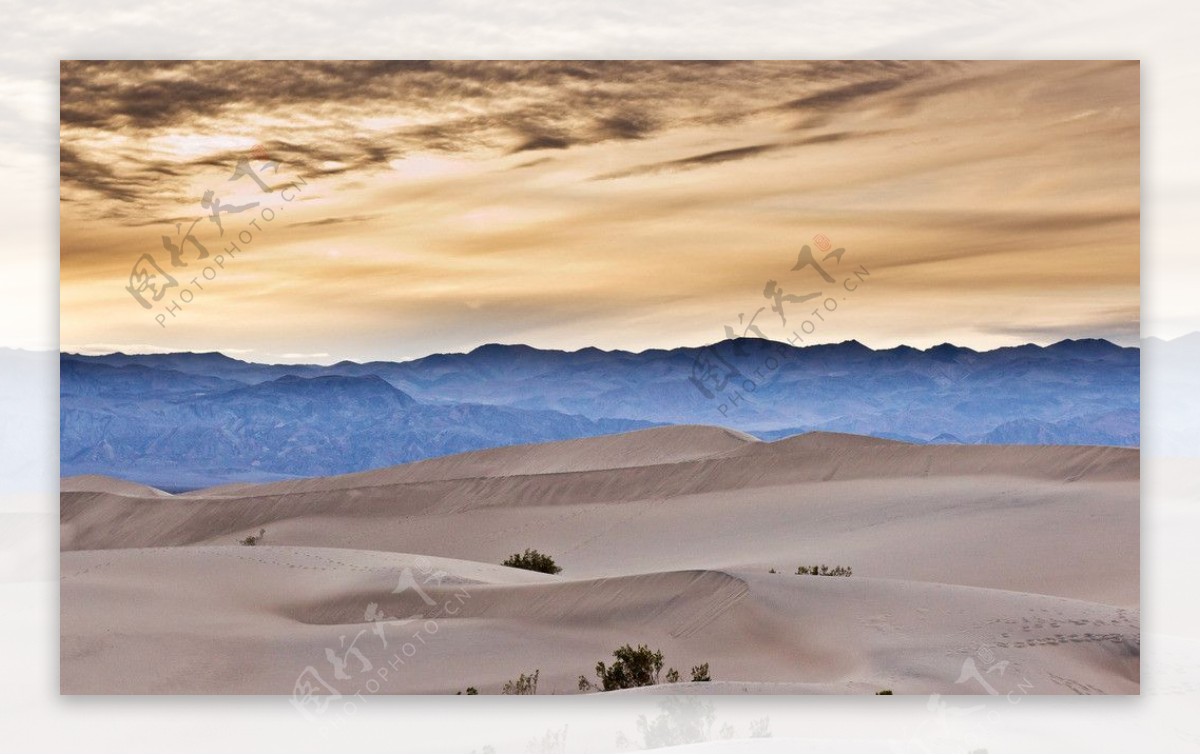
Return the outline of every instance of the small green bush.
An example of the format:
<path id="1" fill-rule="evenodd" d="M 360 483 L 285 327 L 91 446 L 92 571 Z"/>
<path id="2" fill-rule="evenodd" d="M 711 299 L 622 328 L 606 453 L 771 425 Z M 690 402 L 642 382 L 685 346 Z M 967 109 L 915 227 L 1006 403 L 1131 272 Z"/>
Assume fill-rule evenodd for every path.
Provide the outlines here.
<path id="1" fill-rule="evenodd" d="M 803 566 L 798 567 L 796 575 L 842 576 L 852 576 L 852 569 L 849 567 L 844 567 L 839 565 L 831 568 L 824 564 L 821 565 Z"/>
<path id="2" fill-rule="evenodd" d="M 877 695 L 893 695 L 893 694 L 892 690 L 888 689 L 884 689 L 875 693 Z"/>
<path id="3" fill-rule="evenodd" d="M 250 535 L 238 541 L 239 544 L 245 546 L 253 546 L 261 544 L 265 536 L 265 529 L 260 529 L 258 535 Z"/>
<path id="4" fill-rule="evenodd" d="M 612 653 L 616 659 L 609 667 L 602 660 L 596 664 L 595 671 L 601 688 L 605 691 L 655 685 L 659 683 L 659 676 L 663 667 L 663 655 L 660 650 L 652 651 L 645 645 L 639 645 L 636 649 L 627 643 Z M 581 689 L 587 680 L 581 676 Z"/>
<path id="5" fill-rule="evenodd" d="M 595 669 L 597 681 L 593 682 L 583 675 L 579 677 L 578 687 L 580 691 L 589 691 L 599 689 L 605 691 L 657 685 L 664 665 L 664 656 L 660 649 L 652 651 L 645 645 L 639 645 L 636 649 L 627 643 L 614 651 L 613 655 L 616 660 L 610 666 L 601 661 L 597 662 Z M 703 682 L 711 681 L 708 662 L 692 668 L 692 681 Z M 666 683 L 678 683 L 681 678 L 680 672 L 673 668 L 666 671 L 665 679 Z"/>
<path id="6" fill-rule="evenodd" d="M 550 556 L 543 554 L 534 549 L 527 548 L 523 553 L 514 554 L 503 561 L 501 565 L 556 575 L 562 571 Z"/>
<path id="7" fill-rule="evenodd" d="M 478 690 L 474 687 L 468 687 L 465 694 L 468 695 L 478 695 Z M 464 693 L 460 691 L 455 693 L 457 695 L 461 695 Z"/>
<path id="8" fill-rule="evenodd" d="M 506 682 L 503 687 L 502 693 L 506 695 L 532 695 L 536 694 L 538 680 L 540 673 L 540 669 L 535 671 L 532 675 L 520 674 L 517 680 Z"/>

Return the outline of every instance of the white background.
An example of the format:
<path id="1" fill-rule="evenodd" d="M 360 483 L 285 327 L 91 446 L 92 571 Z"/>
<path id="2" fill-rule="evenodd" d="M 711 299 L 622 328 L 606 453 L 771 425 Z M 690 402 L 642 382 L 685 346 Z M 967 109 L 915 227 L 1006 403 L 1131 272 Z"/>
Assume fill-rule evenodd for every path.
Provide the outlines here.
<path id="1" fill-rule="evenodd" d="M 539 748 L 549 733 L 565 731 L 566 751 L 611 751 L 622 735 L 639 746 L 638 716 L 654 719 L 666 709 L 654 698 L 369 698 L 330 732 L 306 722 L 284 698 L 58 697 L 57 428 L 58 267 L 57 76 L 59 58 L 1129 58 L 1142 60 L 1143 335 L 1171 339 L 1200 329 L 1196 242 L 1200 228 L 1197 129 L 1200 112 L 1200 8 L 1188 2 L 786 2 L 483 2 L 185 2 L 34 2 L 0 4 L 0 256 L 0 345 L 26 353 L 0 352 L 0 747 L 25 751 L 519 751 Z M 1200 751 L 1200 547 L 1200 457 L 1200 350 L 1178 341 L 1144 355 L 1143 472 L 1143 695 L 1130 698 L 710 698 L 713 742 L 687 747 L 696 751 Z M 770 720 L 771 740 L 718 739 L 724 724 L 744 738 L 752 720 Z"/>

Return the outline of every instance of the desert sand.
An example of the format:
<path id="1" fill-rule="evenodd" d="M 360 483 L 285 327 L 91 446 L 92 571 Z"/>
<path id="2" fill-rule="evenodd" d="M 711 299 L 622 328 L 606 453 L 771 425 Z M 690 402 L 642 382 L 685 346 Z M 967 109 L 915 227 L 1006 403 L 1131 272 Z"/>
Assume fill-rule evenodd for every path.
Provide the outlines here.
<path id="1" fill-rule="evenodd" d="M 1139 692 L 1139 453 L 1133 449 L 1059 446 L 923 446 L 855 436 L 813 433 L 770 443 L 716 427 L 677 426 L 583 440 L 493 449 L 339 477 L 215 488 L 178 495 L 103 477 L 65 478 L 61 498 L 61 688 L 64 693 L 168 693 L 359 694 L 499 692 L 505 682 L 539 669 L 538 694 L 578 694 L 577 680 L 625 642 L 660 648 L 685 681 L 637 692 L 924 694 L 1128 694 Z M 504 557 L 529 547 L 551 554 L 564 572 L 554 576 L 500 566 Z M 798 564 L 852 566 L 851 577 L 796 575 Z M 689 683 L 691 667 L 708 662 L 713 682 Z M 252 548 L 236 542 L 262 529 L 266 539 Z M 310 713 L 326 704 L 303 697 Z"/>

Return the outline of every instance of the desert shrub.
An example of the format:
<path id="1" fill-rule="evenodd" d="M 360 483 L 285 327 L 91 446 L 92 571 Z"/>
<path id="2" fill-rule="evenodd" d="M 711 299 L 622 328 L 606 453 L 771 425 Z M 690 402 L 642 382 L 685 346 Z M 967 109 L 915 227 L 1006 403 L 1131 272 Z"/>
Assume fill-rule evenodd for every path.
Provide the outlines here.
<path id="1" fill-rule="evenodd" d="M 506 695 L 532 695 L 536 694 L 537 684 L 540 673 L 540 670 L 536 670 L 532 675 L 520 674 L 517 680 L 506 682 L 503 687 L 502 693 Z"/>
<path id="2" fill-rule="evenodd" d="M 265 529 L 260 529 L 258 535 L 250 535 L 238 541 L 239 544 L 245 546 L 254 546 L 262 543 L 265 536 Z"/>
<path id="3" fill-rule="evenodd" d="M 892 690 L 888 689 L 884 689 L 875 693 L 877 695 L 893 695 L 893 694 Z"/>
<path id="4" fill-rule="evenodd" d="M 579 690 L 599 688 L 606 691 L 654 685 L 658 683 L 663 666 L 663 655 L 661 651 L 652 651 L 645 645 L 639 645 L 636 649 L 627 643 L 613 652 L 615 660 L 610 667 L 602 661 L 597 662 L 595 669 L 598 682 L 595 686 L 584 676 L 579 676 Z"/>
<path id="5" fill-rule="evenodd" d="M 550 556 L 543 554 L 534 549 L 527 548 L 523 553 L 514 554 L 503 561 L 501 565 L 556 575 L 562 571 Z"/>
<path id="6" fill-rule="evenodd" d="M 776 569 L 772 567 L 773 568 L 770 568 L 768 573 L 772 574 L 776 574 L 777 573 Z"/>
<path id="7" fill-rule="evenodd" d="M 465 693 L 466 695 L 478 695 L 478 690 L 474 687 L 468 687 Z M 455 694 L 460 695 L 464 694 L 464 693 L 460 691 Z"/>
<path id="8" fill-rule="evenodd" d="M 824 564 L 821 565 L 803 566 L 798 567 L 796 574 L 801 575 L 840 576 L 852 576 L 852 569 L 849 567 L 844 567 L 839 565 L 831 568 Z"/>
<path id="9" fill-rule="evenodd" d="M 593 682 L 583 675 L 579 677 L 578 687 L 582 692 L 598 689 L 605 691 L 657 685 L 664 665 L 664 656 L 660 649 L 652 651 L 644 644 L 635 648 L 627 643 L 613 652 L 615 660 L 610 666 L 601 661 L 597 662 L 595 669 L 597 681 Z M 706 663 L 692 668 L 692 681 L 711 681 L 708 671 L 709 665 Z M 675 668 L 669 668 L 665 676 L 665 681 L 670 684 L 680 681 L 681 675 Z"/>

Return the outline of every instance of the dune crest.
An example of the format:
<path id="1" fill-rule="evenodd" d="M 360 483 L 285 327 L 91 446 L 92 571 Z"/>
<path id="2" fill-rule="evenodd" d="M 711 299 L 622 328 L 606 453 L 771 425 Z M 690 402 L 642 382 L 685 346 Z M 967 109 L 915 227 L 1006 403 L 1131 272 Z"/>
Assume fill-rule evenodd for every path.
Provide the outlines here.
<path id="1" fill-rule="evenodd" d="M 79 475 L 60 478 L 60 491 L 66 493 L 96 493 L 132 496 L 169 496 L 170 494 L 154 487 L 103 475 Z"/>
<path id="2" fill-rule="evenodd" d="M 420 482 L 607 470 L 695 461 L 737 451 L 750 444 L 761 444 L 754 436 L 721 427 L 698 425 L 675 425 L 557 442 L 515 445 L 462 453 L 352 474 L 274 483 L 225 485 L 187 494 L 197 496 L 257 493 L 293 493 Z"/>
<path id="3" fill-rule="evenodd" d="M 1137 691 L 1140 633 L 1138 612 L 1099 604 L 1013 592 L 892 580 L 797 577 L 793 575 L 695 570 L 576 580 L 526 574 L 505 575 L 502 567 L 397 554 L 335 549 L 224 546 L 68 553 L 63 557 L 63 597 L 72 607 L 63 622 L 64 693 L 73 694 L 101 691 L 191 693 L 290 694 L 297 678 L 309 668 L 325 670 L 324 680 L 347 694 L 395 656 L 402 643 L 419 636 L 422 650 L 405 659 L 402 672 L 379 678 L 380 694 L 407 692 L 451 694 L 471 685 L 491 694 L 520 672 L 541 669 L 540 692 L 576 693 L 577 679 L 624 642 L 648 642 L 685 674 L 692 665 L 708 663 L 719 681 L 712 687 L 661 685 L 644 693 L 798 692 L 846 694 L 878 691 L 960 694 L 980 693 L 973 679 L 962 681 L 964 663 L 982 647 L 1006 663 L 1006 674 L 1029 685 L 1025 694 L 1118 694 Z M 342 683 L 331 676 L 325 650 L 342 648 L 351 636 L 366 662 L 346 668 Z M 202 668 L 191 649 L 197 636 L 205 636 L 210 650 Z M 263 664 L 275 654 L 266 638 L 286 648 L 290 662 Z M 397 579 L 415 570 L 420 588 L 397 591 Z M 140 605 L 136 613 L 110 610 L 136 594 Z M 148 651 L 156 663 L 133 662 Z M 930 615 L 946 617 L 931 627 Z"/>

